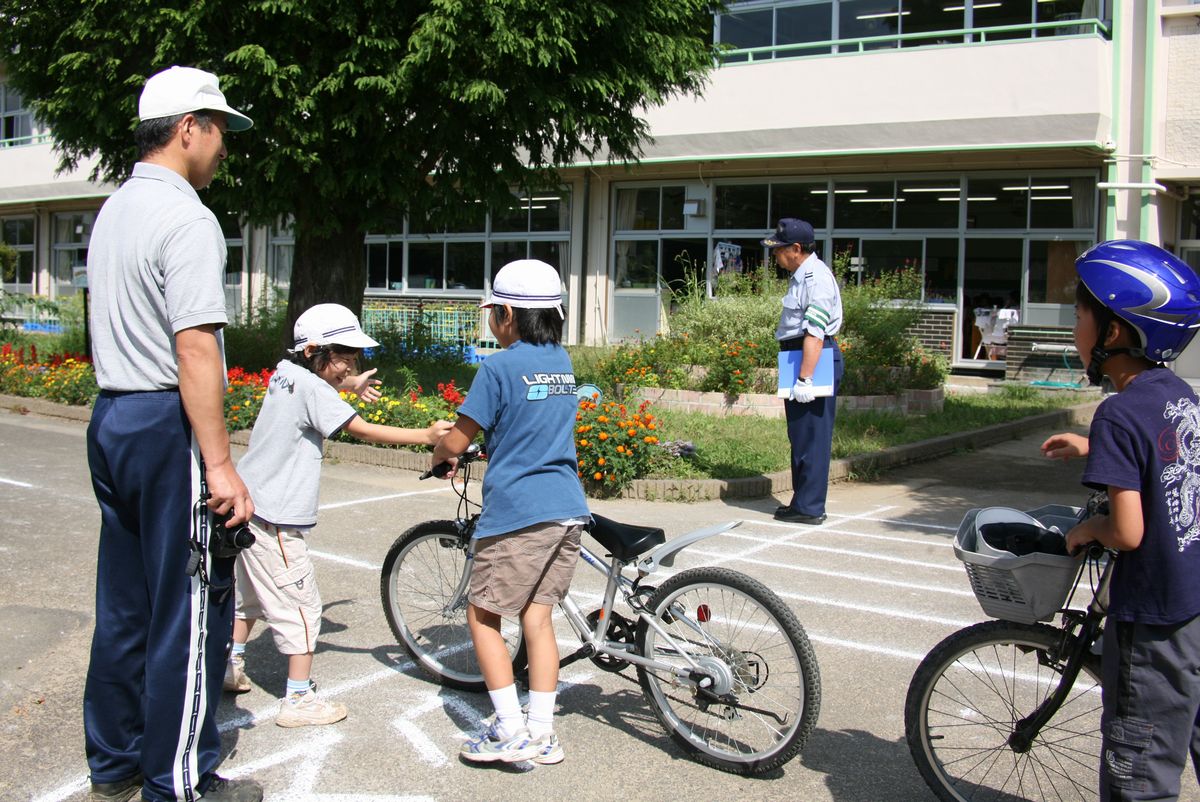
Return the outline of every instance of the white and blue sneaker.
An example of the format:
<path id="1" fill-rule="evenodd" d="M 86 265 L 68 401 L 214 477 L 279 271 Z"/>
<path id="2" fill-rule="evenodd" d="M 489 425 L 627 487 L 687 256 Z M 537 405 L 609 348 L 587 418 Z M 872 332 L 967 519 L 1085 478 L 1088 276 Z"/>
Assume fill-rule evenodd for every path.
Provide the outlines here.
<path id="1" fill-rule="evenodd" d="M 473 762 L 494 762 L 499 761 L 511 763 L 529 760 L 539 755 L 544 745 L 541 739 L 536 740 L 531 737 L 527 729 L 523 728 L 508 738 L 501 736 L 497 722 L 493 721 L 484 733 L 463 743 L 460 749 L 460 755 L 463 759 Z"/>
<path id="2" fill-rule="evenodd" d="M 551 765 L 561 763 L 566 757 L 556 733 L 551 732 L 533 740 L 534 745 L 539 746 L 539 752 L 530 759 L 533 763 L 544 765 Z"/>

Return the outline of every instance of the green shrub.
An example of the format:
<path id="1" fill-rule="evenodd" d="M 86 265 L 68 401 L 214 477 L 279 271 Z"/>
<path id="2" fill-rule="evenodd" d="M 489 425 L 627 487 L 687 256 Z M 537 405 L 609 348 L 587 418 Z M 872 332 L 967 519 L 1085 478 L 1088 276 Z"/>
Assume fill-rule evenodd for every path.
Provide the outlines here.
<path id="1" fill-rule="evenodd" d="M 285 355 L 281 348 L 286 320 L 286 303 L 277 290 L 274 298 L 263 298 L 255 305 L 248 309 L 245 320 L 226 326 L 223 331 L 227 364 L 239 366 L 245 370 L 253 372 L 274 368 Z"/>

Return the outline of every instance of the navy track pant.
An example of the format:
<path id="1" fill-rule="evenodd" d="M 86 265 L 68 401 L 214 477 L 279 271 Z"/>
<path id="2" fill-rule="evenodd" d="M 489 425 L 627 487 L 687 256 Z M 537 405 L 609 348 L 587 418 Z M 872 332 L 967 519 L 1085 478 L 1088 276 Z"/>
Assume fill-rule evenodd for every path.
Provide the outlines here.
<path id="1" fill-rule="evenodd" d="M 1102 754 L 1100 776 L 1100 799 L 1109 802 L 1130 802 L 1134 800 L 1177 800 L 1189 751 L 1200 783 L 1200 615 L 1180 624 L 1160 625 L 1110 621 L 1105 626 L 1102 664 L 1103 676 Z"/>
<path id="2" fill-rule="evenodd" d="M 87 757 L 93 783 L 115 782 L 143 772 L 143 797 L 148 800 L 190 800 L 207 786 L 220 759 L 220 742 L 215 717 L 232 626 L 233 594 L 212 589 L 186 573 L 199 493 L 199 453 L 177 391 L 122 393 L 103 392 L 97 397 L 88 431 L 88 459 L 102 518 L 97 565 L 96 623 L 84 696 L 84 721 Z M 208 573 L 214 585 L 231 583 L 233 560 L 212 560 L 205 549 Z"/>
<path id="3" fill-rule="evenodd" d="M 836 398 L 844 367 L 841 351 L 834 338 L 826 338 L 826 347 L 832 347 L 834 354 L 834 396 L 819 397 L 804 405 L 790 400 L 784 402 L 791 453 L 793 495 L 790 504 L 792 509 L 804 515 L 823 516 L 825 511 L 836 409 Z"/>

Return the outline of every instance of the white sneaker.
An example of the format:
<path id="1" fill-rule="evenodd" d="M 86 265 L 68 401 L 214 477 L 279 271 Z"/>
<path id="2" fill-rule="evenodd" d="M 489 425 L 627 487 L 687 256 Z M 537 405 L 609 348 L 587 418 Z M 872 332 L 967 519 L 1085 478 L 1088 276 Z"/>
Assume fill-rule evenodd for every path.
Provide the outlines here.
<path id="1" fill-rule="evenodd" d="M 460 756 L 467 761 L 476 762 L 489 762 L 500 761 L 510 763 L 529 760 L 539 753 L 540 749 L 531 737 L 527 729 L 522 728 L 507 738 L 500 734 L 498 722 L 493 722 L 485 732 L 463 743 L 460 749 Z"/>
<path id="2" fill-rule="evenodd" d="M 534 739 L 534 745 L 540 746 L 540 751 L 529 760 L 537 764 L 551 765 L 563 762 L 565 755 L 558 738 L 556 734 L 552 732 Z"/>
<path id="3" fill-rule="evenodd" d="M 228 692 L 243 693 L 251 690 L 252 686 L 245 672 L 245 656 L 231 656 L 227 663 L 226 670 L 223 681 L 223 690 Z"/>
<path id="4" fill-rule="evenodd" d="M 311 690 L 305 693 L 294 693 L 281 701 L 280 710 L 275 723 L 283 728 L 332 724 L 345 719 L 348 714 L 347 708 L 339 703 L 330 701 L 320 697 Z"/>

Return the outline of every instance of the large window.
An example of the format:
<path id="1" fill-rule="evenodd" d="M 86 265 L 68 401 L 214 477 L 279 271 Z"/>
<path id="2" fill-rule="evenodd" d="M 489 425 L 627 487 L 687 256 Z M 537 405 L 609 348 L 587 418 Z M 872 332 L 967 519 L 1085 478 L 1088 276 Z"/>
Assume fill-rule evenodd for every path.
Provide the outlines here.
<path id="1" fill-rule="evenodd" d="M 489 210 L 482 204 L 474 204 L 457 224 L 447 227 L 439 227 L 411 218 L 407 220 L 407 232 L 369 234 L 366 240 L 368 290 L 405 291 L 424 295 L 436 294 L 481 296 L 489 284 L 491 275 L 507 262 L 523 258 L 538 258 L 565 272 L 570 226 L 570 192 L 565 188 L 518 194 L 506 207 Z M 659 199 L 635 198 L 635 215 L 652 215 L 657 224 Z M 403 229 L 403 220 L 396 227 Z"/>
<path id="2" fill-rule="evenodd" d="M 737 53 L 724 57 L 729 62 L 828 54 L 832 52 L 860 52 L 859 43 L 830 46 L 826 42 L 882 38 L 861 43 L 862 50 L 982 41 L 984 37 L 953 32 L 968 28 L 993 28 L 1003 26 L 1019 26 L 1018 30 L 988 33 L 986 41 L 1092 33 L 1092 27 L 1066 24 L 1078 20 L 1107 20 L 1107 0 L 749 0 L 731 3 L 727 12 L 716 16 L 715 39 L 733 49 L 776 48 L 753 54 Z M 1034 23 L 1059 23 L 1053 28 L 1032 29 Z"/>
<path id="3" fill-rule="evenodd" d="M 12 292 L 27 294 L 33 293 L 33 276 L 35 241 L 35 222 L 33 216 L 0 218 L 0 241 L 14 249 L 17 254 L 16 264 L 10 267 L 6 264 L 2 279 L 3 289 Z"/>
<path id="4" fill-rule="evenodd" d="M 72 295 L 76 292 L 74 277 L 77 272 L 86 270 L 88 246 L 96 212 L 57 213 L 53 217 L 54 236 L 52 245 L 54 290 L 56 296 Z"/>
<path id="5" fill-rule="evenodd" d="M 0 146 L 28 144 L 33 136 L 33 120 L 32 115 L 24 106 L 21 95 L 14 89 L 0 81 Z"/>

